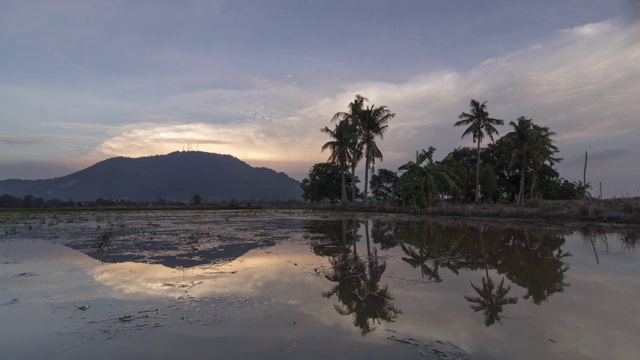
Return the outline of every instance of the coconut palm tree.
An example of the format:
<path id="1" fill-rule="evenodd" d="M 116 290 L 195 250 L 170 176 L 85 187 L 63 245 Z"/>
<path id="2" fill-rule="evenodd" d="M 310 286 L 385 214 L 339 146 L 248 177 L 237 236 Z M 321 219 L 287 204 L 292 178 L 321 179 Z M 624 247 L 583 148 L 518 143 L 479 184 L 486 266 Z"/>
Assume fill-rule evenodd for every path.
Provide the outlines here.
<path id="1" fill-rule="evenodd" d="M 352 159 L 351 146 L 356 136 L 352 126 L 346 120 L 342 120 L 336 124 L 334 129 L 332 130 L 325 126 L 321 131 L 329 135 L 333 139 L 322 146 L 322 151 L 329 149 L 331 152 L 328 161 L 339 166 L 341 171 L 342 204 L 347 204 L 346 193 L 345 173 Z"/>
<path id="2" fill-rule="evenodd" d="M 458 117 L 460 120 L 455 123 L 453 127 L 462 126 L 468 126 L 462 136 L 463 139 L 466 135 L 472 134 L 473 142 L 477 143 L 476 178 L 475 203 L 479 203 L 480 187 L 480 150 L 482 141 L 486 135 L 493 141 L 493 135 L 500 135 L 495 127 L 495 126 L 504 124 L 503 120 L 489 117 L 489 113 L 486 109 L 486 101 L 482 103 L 472 99 L 470 103 L 470 113 L 461 113 Z"/>
<path id="3" fill-rule="evenodd" d="M 536 137 L 535 133 L 536 131 L 532 120 L 522 116 L 514 122 L 512 120 L 509 124 L 514 130 L 505 136 L 513 143 L 515 150 L 512 159 L 512 167 L 520 161 L 520 183 L 519 190 L 516 201 L 517 204 L 522 204 L 524 200 L 525 174 L 526 172 L 527 162 L 530 158 Z"/>
<path id="4" fill-rule="evenodd" d="M 591 193 L 589 191 L 592 187 L 590 183 L 589 182 L 585 183 L 581 182 L 583 181 L 578 180 L 578 181 L 572 183 L 573 186 L 575 190 L 575 195 L 576 199 L 583 199 L 589 197 L 591 197 Z"/>
<path id="5" fill-rule="evenodd" d="M 544 163 L 548 162 L 551 166 L 564 160 L 553 155 L 560 151 L 554 144 L 552 137 L 557 133 L 550 131 L 548 127 L 539 126 L 534 124 L 533 126 L 535 131 L 534 135 L 535 138 L 532 144 L 532 151 L 531 156 L 533 171 L 530 192 L 530 199 L 533 200 L 535 187 L 536 187 L 537 174 L 544 164 Z"/>
<path id="6" fill-rule="evenodd" d="M 361 113 L 363 109 L 364 103 L 369 100 L 358 93 L 352 102 L 348 104 L 349 112 L 337 112 L 330 121 L 345 121 L 350 124 L 352 131 L 356 132 L 359 126 Z M 363 158 L 363 150 L 362 145 L 358 139 L 358 134 L 352 140 L 349 146 L 351 174 L 354 182 L 352 185 L 352 196 L 351 200 L 354 204 L 356 197 L 355 170 L 357 166 Z"/>
<path id="7" fill-rule="evenodd" d="M 361 110 L 357 125 L 357 129 L 359 137 L 359 143 L 363 152 L 365 163 L 365 180 L 364 193 L 365 203 L 368 203 L 368 179 L 369 169 L 373 169 L 376 159 L 382 160 L 383 156 L 375 141 L 377 137 L 383 138 L 384 134 L 388 128 L 388 123 L 395 115 L 385 106 L 376 107 L 373 105 Z"/>
<path id="8" fill-rule="evenodd" d="M 533 121 L 522 116 L 516 120 L 517 122 L 510 121 L 509 125 L 515 129 L 504 137 L 514 145 L 514 152 L 511 166 L 520 166 L 520 183 L 518 195 L 516 201 L 519 205 L 524 202 L 525 194 L 525 179 L 528 167 L 530 167 L 532 175 L 530 196 L 533 197 L 533 192 L 536 184 L 535 179 L 538 171 L 547 160 L 552 165 L 563 160 L 553 156 L 559 151 L 553 143 L 552 137 L 556 134 L 550 131 L 549 128 L 540 126 L 533 123 Z"/>
<path id="9" fill-rule="evenodd" d="M 432 206 L 434 196 L 438 197 L 443 193 L 451 193 L 457 186 L 454 180 L 458 178 L 452 169 L 445 164 L 433 161 L 434 147 L 430 146 L 428 151 L 416 152 L 416 162 L 411 161 L 399 167 L 399 170 L 407 171 L 400 178 L 398 185 L 398 191 L 401 196 L 411 204 L 420 207 Z"/>

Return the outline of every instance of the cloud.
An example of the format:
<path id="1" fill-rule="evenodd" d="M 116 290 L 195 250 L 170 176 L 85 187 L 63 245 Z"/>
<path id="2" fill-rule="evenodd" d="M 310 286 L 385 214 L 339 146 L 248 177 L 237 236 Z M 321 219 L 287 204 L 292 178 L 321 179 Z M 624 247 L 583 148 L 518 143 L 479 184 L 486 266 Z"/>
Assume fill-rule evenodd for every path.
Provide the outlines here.
<path id="1" fill-rule="evenodd" d="M 28 131 L 40 130 L 43 125 L 68 129 L 77 129 L 93 127 L 96 132 L 106 130 L 109 123 L 128 117 L 137 117 L 139 112 L 144 112 L 145 108 L 139 103 L 115 97 L 109 88 L 114 85 L 105 83 L 100 89 L 92 88 L 86 88 L 39 86 L 24 84 L 15 85 L 0 83 L 0 98 L 4 105 L 0 110 L 0 116 L 6 119 L 23 132 Z M 102 128 L 97 130 L 98 124 L 101 124 Z"/>
<path id="2" fill-rule="evenodd" d="M 28 145 L 45 143 L 49 140 L 46 136 L 38 135 L 17 135 L 19 136 L 13 135 L 9 136 L 5 135 L 0 135 L 0 145 Z"/>
<path id="3" fill-rule="evenodd" d="M 565 143 L 583 142 L 624 133 L 638 127 L 636 114 L 640 112 L 640 72 L 633 64 L 640 63 L 640 46 L 621 22 L 610 21 L 577 27 L 557 32 L 555 37 L 543 43 L 483 62 L 477 67 L 466 72 L 447 70 L 417 75 L 402 83 L 368 82 L 342 85 L 334 95 L 313 100 L 318 94 L 304 88 L 292 89 L 272 83 L 246 91 L 213 89 L 174 95 L 150 112 L 150 118 L 160 120 L 125 126 L 112 138 L 104 142 L 97 150 L 104 155 L 147 155 L 176 149 L 175 143 L 203 141 L 200 150 L 230 153 L 244 160 L 306 163 L 305 170 L 314 162 L 324 161 L 329 154 L 320 154 L 320 148 L 328 139 L 317 130 L 329 124 L 329 120 L 336 111 L 347 111 L 347 105 L 357 93 L 371 99 L 369 104 L 387 105 L 396 115 L 380 145 L 391 168 L 407 161 L 416 150 L 432 145 L 436 147 L 440 157 L 457 146 L 470 144 L 470 139 L 460 140 L 461 131 L 452 127 L 459 113 L 468 110 L 469 99 L 487 100 L 491 115 L 509 121 L 524 115 L 556 131 L 560 150 Z M 240 119 L 244 121 L 216 123 L 218 119 Z M 498 130 L 503 134 L 511 129 L 505 127 Z"/>
<path id="4" fill-rule="evenodd" d="M 86 123 L 66 122 L 61 123 L 53 123 L 48 125 L 52 127 L 57 127 L 65 129 L 78 130 L 82 130 L 96 132 L 110 132 L 114 130 L 114 126 L 92 123 Z"/>
<path id="5" fill-rule="evenodd" d="M 625 148 L 610 148 L 605 150 L 596 152 L 591 155 L 591 159 L 594 160 L 604 161 L 614 159 L 620 156 L 627 154 L 633 150 Z M 632 152 L 637 153 L 636 150 Z"/>
<path id="6" fill-rule="evenodd" d="M 47 134 L 38 134 L 36 135 L 13 135 L 9 136 L 5 135 L 0 135 L 0 145 L 8 145 L 12 146 L 25 145 L 38 145 L 48 143 L 59 145 L 62 143 L 71 143 L 75 144 L 84 143 L 95 143 L 96 141 L 100 141 L 104 139 L 104 137 L 100 137 L 83 135 L 69 135 Z"/>
<path id="7" fill-rule="evenodd" d="M 308 150 L 300 145 L 309 139 L 308 128 L 300 132 L 300 124 L 294 119 L 272 119 L 274 120 L 250 121 L 238 123 L 216 124 L 197 123 L 191 124 L 165 124 L 147 123 L 124 126 L 120 134 L 104 142 L 98 147 L 97 152 L 109 156 L 116 156 L 121 155 L 134 157 L 183 150 L 185 143 L 200 144 L 198 150 L 227 154 L 231 154 L 245 161 L 260 160 L 280 160 L 285 159 L 292 161 L 308 160 L 310 156 L 317 158 L 317 149 Z"/>
<path id="8" fill-rule="evenodd" d="M 72 159 L 41 161 L 0 161 L 0 174 L 11 174 L 10 178 L 21 179 L 44 179 L 68 175 L 73 172 L 80 170 L 93 164 L 99 159 L 91 158 L 70 158 Z M 1 175 L 0 180 L 6 179 L 7 175 Z"/>
<path id="9" fill-rule="evenodd" d="M 219 123 L 250 120 L 258 121 L 285 117 L 300 108 L 303 104 L 311 101 L 316 96 L 315 92 L 296 89 L 281 83 L 262 79 L 255 79 L 249 88 L 240 90 L 223 88 L 178 92 L 166 96 L 161 103 L 153 104 L 147 108 L 146 119 L 178 121 L 200 122 Z"/>
<path id="10" fill-rule="evenodd" d="M 174 138 L 166 137 L 164 138 L 153 139 L 155 142 L 162 143 L 190 144 L 207 144 L 224 145 L 229 143 L 224 141 L 212 139 L 191 139 L 187 137 L 183 138 L 177 137 Z"/>

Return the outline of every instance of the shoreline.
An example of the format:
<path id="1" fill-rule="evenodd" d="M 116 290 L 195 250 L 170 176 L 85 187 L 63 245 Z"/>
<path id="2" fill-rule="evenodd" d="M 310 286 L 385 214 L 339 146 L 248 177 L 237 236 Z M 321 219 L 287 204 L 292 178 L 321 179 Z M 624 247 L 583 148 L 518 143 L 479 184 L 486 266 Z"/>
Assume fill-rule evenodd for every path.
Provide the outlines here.
<path id="1" fill-rule="evenodd" d="M 521 206 L 507 204 L 439 204 L 425 209 L 377 204 L 311 204 L 307 203 L 219 204 L 192 206 L 121 206 L 45 208 L 1 208 L 0 213 L 21 212 L 32 212 L 36 213 L 47 212 L 110 211 L 220 211 L 273 210 L 304 210 L 334 212 L 358 213 L 402 214 L 415 216 L 438 217 L 474 218 L 484 219 L 546 221 L 556 224 L 571 223 L 580 223 L 617 225 L 640 225 L 640 198 L 631 199 L 549 201 L 542 201 L 532 204 Z"/>

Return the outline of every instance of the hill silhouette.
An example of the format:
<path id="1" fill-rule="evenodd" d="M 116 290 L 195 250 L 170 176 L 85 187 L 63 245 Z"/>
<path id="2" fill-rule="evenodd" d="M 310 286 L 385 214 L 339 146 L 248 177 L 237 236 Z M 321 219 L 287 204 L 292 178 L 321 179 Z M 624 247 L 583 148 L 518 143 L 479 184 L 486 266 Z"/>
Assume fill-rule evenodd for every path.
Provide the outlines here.
<path id="1" fill-rule="evenodd" d="M 0 181 L 0 193 L 20 197 L 31 195 L 45 199 L 72 199 L 76 201 L 92 201 L 100 198 L 118 200 L 141 201 L 152 201 L 161 198 L 171 201 L 189 201 L 196 193 L 206 202 L 220 202 L 234 199 L 240 201 L 273 201 L 300 200 L 302 192 L 299 182 L 282 173 L 266 168 L 255 168 L 232 156 L 193 151 L 184 151 L 161 155 L 137 158 L 116 157 L 105 160 L 78 172 L 62 177 L 43 180 L 24 180 L 10 179 Z"/>

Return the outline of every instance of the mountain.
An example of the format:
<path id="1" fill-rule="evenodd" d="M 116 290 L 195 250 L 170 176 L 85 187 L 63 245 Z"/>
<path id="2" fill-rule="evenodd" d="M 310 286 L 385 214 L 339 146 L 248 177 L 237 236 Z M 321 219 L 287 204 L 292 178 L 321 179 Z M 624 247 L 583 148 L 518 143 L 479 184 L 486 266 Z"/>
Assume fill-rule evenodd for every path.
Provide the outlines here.
<path id="1" fill-rule="evenodd" d="M 164 155 L 136 158 L 117 157 L 105 160 L 85 169 L 63 177 L 44 180 L 18 180 L 12 179 L 0 181 L 0 193 L 20 197 L 30 194 L 41 198 L 81 201 L 91 201 L 101 198 L 105 199 L 139 201 L 153 201 L 160 197 L 170 201 L 188 201 L 195 195 L 199 195 L 204 202 L 217 202 L 235 199 L 239 201 L 253 201 L 300 200 L 302 193 L 299 182 L 282 173 L 266 168 L 255 168 L 232 156 L 193 151 L 182 151 Z"/>

